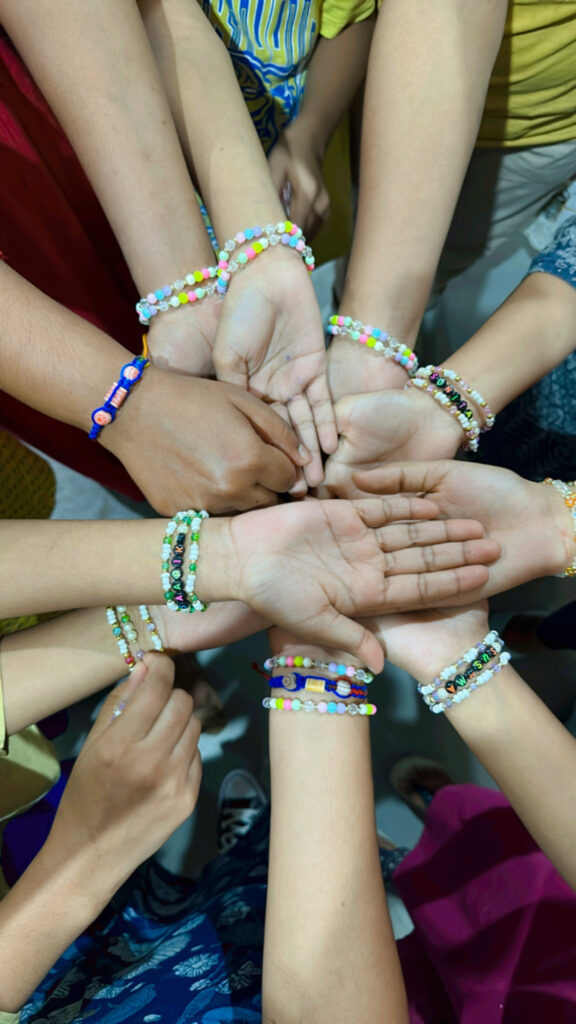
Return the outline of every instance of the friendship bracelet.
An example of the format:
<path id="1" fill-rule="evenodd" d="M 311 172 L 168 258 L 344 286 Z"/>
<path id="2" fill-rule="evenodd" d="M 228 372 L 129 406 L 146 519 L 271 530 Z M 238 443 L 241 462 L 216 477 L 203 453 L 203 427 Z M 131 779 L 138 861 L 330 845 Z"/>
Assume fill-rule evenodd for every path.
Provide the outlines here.
<path id="1" fill-rule="evenodd" d="M 310 700 L 302 701 L 298 699 L 280 698 L 267 698 L 262 699 L 262 706 L 268 710 L 304 711 L 309 713 L 315 711 L 321 714 L 338 715 L 348 714 L 352 715 L 373 716 L 378 712 L 375 704 L 346 704 L 334 701 L 327 702 L 323 701 L 316 703 Z"/>
<path id="2" fill-rule="evenodd" d="M 476 390 L 471 387 L 454 371 L 448 368 L 430 365 L 425 367 L 421 367 L 416 371 L 416 376 L 426 379 L 444 389 L 447 394 L 449 390 L 442 381 L 446 380 L 456 382 L 460 390 L 467 394 L 481 411 L 484 422 L 481 431 L 486 432 L 492 428 L 495 421 L 495 417 L 483 396 Z"/>
<path id="3" fill-rule="evenodd" d="M 303 690 L 316 693 L 322 693 L 327 692 L 334 693 L 338 696 L 344 698 L 352 697 L 365 700 L 367 696 L 367 686 L 354 684 L 346 677 L 334 680 L 315 676 L 309 677 L 292 672 L 284 676 L 269 677 L 268 684 L 271 688 L 279 687 L 292 692 Z"/>
<path id="4" fill-rule="evenodd" d="M 333 335 L 347 336 L 370 349 L 383 354 L 385 358 L 390 358 L 405 368 L 410 375 L 418 369 L 418 361 L 414 352 L 395 338 L 391 336 L 387 332 L 362 323 L 347 316 L 334 315 L 330 317 L 327 328 L 327 332 Z"/>
<path id="5" fill-rule="evenodd" d="M 166 603 L 168 608 L 175 611 L 205 611 L 208 605 L 200 600 L 195 591 L 200 532 L 202 522 L 210 516 L 206 511 L 187 510 L 178 512 L 168 524 L 162 543 L 162 568 L 161 579 Z M 185 579 L 186 541 L 189 530 L 191 535 L 188 556 L 188 574 Z"/>
<path id="6" fill-rule="evenodd" d="M 257 226 L 238 233 L 226 243 L 218 253 L 218 265 L 206 267 L 188 274 L 172 283 L 149 293 L 138 301 L 135 307 L 141 323 L 147 325 L 158 313 L 190 303 L 192 304 L 216 293 L 222 296 L 226 294 L 231 276 L 239 271 L 271 246 L 282 245 L 293 249 L 302 256 L 307 270 L 311 273 L 315 268 L 315 259 L 312 249 L 307 243 L 301 228 L 289 220 L 263 227 Z M 230 256 L 239 246 L 249 242 L 249 246 L 231 261 Z"/>
<path id="7" fill-rule="evenodd" d="M 104 427 L 114 421 L 118 411 L 133 387 L 141 378 L 149 362 L 146 341 L 144 337 L 144 349 L 142 354 L 123 366 L 118 381 L 114 382 L 105 397 L 103 404 L 92 412 L 91 417 L 93 424 L 88 435 L 91 440 L 96 440 Z"/>
<path id="8" fill-rule="evenodd" d="M 576 541 L 576 481 L 565 482 L 547 477 L 544 481 L 545 484 L 553 486 L 563 497 L 566 506 L 571 514 Z M 564 570 L 556 575 L 561 578 L 576 577 L 576 555 L 571 564 Z"/>
<path id="9" fill-rule="evenodd" d="M 137 641 L 137 634 L 134 628 L 131 620 L 125 608 L 121 614 L 119 619 L 113 606 L 108 606 L 106 609 L 106 617 L 117 643 L 120 652 L 129 671 L 132 672 L 136 664 L 136 660 L 130 651 L 130 643 Z"/>
<path id="10" fill-rule="evenodd" d="M 162 640 L 158 632 L 155 624 L 146 605 L 139 605 L 139 614 L 142 622 L 149 635 L 153 649 L 161 653 L 165 650 Z"/>
<path id="11" fill-rule="evenodd" d="M 477 675 L 475 680 L 471 682 L 469 686 L 456 689 L 456 687 L 451 688 L 449 683 L 444 687 L 440 687 L 433 695 L 423 696 L 424 701 L 433 713 L 441 713 L 456 704 L 471 696 L 472 692 L 487 682 L 507 665 L 511 659 L 511 654 L 505 650 L 499 657 L 495 664 Z"/>
<path id="12" fill-rule="evenodd" d="M 373 681 L 374 675 L 366 669 L 356 669 L 341 663 L 319 661 L 308 657 L 298 656 L 282 656 L 268 657 L 264 663 L 264 669 L 270 671 L 278 667 L 314 668 L 341 677 L 346 676 L 350 680 L 367 685 Z"/>
<path id="13" fill-rule="evenodd" d="M 422 390 L 428 394 L 450 414 L 456 417 L 465 435 L 467 441 L 461 446 L 466 450 L 477 451 L 480 427 L 472 411 L 459 393 L 452 388 L 449 394 L 435 384 L 426 382 L 422 377 L 414 377 L 405 384 L 404 389 L 415 387 Z"/>
<path id="14" fill-rule="evenodd" d="M 485 663 L 500 653 L 505 643 L 495 630 L 490 630 L 484 638 L 457 658 L 454 663 L 443 669 L 429 685 L 419 684 L 417 689 L 422 695 L 432 693 L 434 689 L 454 676 L 463 669 L 471 667 L 475 661 L 479 660 L 478 670 L 482 669 Z M 489 658 L 483 657 L 488 653 Z"/>

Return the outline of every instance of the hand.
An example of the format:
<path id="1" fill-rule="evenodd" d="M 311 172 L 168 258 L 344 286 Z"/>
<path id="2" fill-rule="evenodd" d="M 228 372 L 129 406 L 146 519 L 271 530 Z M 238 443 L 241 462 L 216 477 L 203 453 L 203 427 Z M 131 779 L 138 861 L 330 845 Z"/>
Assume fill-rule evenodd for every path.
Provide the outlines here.
<path id="1" fill-rule="evenodd" d="M 197 747 L 200 731 L 199 721 L 193 714 L 193 699 L 182 690 L 173 690 L 174 666 L 165 656 L 147 654 L 128 680 L 109 695 L 72 771 L 43 853 L 44 858 L 62 859 L 63 850 L 68 860 L 77 858 L 86 865 L 86 885 L 104 889 L 108 899 L 139 865 L 157 850 L 194 809 L 201 780 L 201 762 Z M 113 716 L 114 707 L 125 706 L 118 718 Z"/>
<path id="2" fill-rule="evenodd" d="M 296 253 L 284 251 L 274 250 L 265 252 L 251 265 L 232 278 L 224 303 L 213 355 L 218 378 L 249 390 L 269 401 L 285 406 L 288 417 L 299 437 L 314 457 L 304 471 L 309 486 L 316 486 L 323 478 L 320 447 L 328 454 L 337 447 L 337 437 L 326 373 L 326 354 L 320 313 L 308 273 Z"/>
<path id="3" fill-rule="evenodd" d="M 391 501 L 310 501 L 247 514 L 227 520 L 209 520 L 204 524 L 196 587 L 202 601 L 240 599 L 269 620 L 306 640 L 346 650 L 378 672 L 383 667 L 382 650 L 368 631 L 350 620 L 350 616 L 430 606 L 485 583 L 489 572 L 482 563 L 499 556 L 499 544 L 480 539 L 482 532 L 477 523 L 403 523 L 396 520 L 433 518 L 437 512 L 432 502 L 402 498 Z"/>
<path id="4" fill-rule="evenodd" d="M 175 371 L 205 377 L 214 376 L 212 351 L 222 307 L 221 298 L 213 296 L 194 304 L 190 304 L 158 314 L 151 322 L 147 338 L 151 361 L 158 369 Z"/>
<path id="5" fill-rule="evenodd" d="M 489 629 L 487 603 L 483 602 L 457 609 L 449 608 L 382 616 L 364 620 L 363 625 L 370 629 L 381 645 L 386 658 L 421 682 L 429 681 L 440 671 L 486 635 Z"/>
<path id="6" fill-rule="evenodd" d="M 324 483 L 318 491 L 318 497 L 358 497 L 361 493 L 351 480 L 353 471 L 373 469 L 383 462 L 449 458 L 455 455 L 463 439 L 462 431 L 456 420 L 437 405 L 431 398 L 412 388 L 406 390 L 391 390 L 347 397 L 339 401 L 335 408 L 336 420 L 340 437 L 337 451 L 326 462 Z"/>
<path id="7" fill-rule="evenodd" d="M 270 623 L 267 619 L 239 601 L 213 602 L 203 615 L 185 615 L 168 609 L 165 605 L 149 606 L 150 613 L 165 647 L 167 653 L 191 653 L 227 645 L 267 629 Z M 131 618 L 135 624 L 138 620 L 138 608 L 130 609 Z M 144 649 L 149 641 L 142 632 L 142 645 Z"/>
<path id="8" fill-rule="evenodd" d="M 433 500 L 437 505 L 442 517 L 464 516 L 479 519 L 488 535 L 500 542 L 503 554 L 491 568 L 489 579 L 476 594 L 467 594 L 467 601 L 490 596 L 530 580 L 561 571 L 574 558 L 574 534 L 570 515 L 561 497 L 552 487 L 528 481 L 505 469 L 469 463 L 444 461 L 431 463 L 407 463 L 401 466 L 391 465 L 369 472 L 355 474 L 354 482 L 363 492 L 391 494 L 402 492 L 416 492 Z"/>
<path id="9" fill-rule="evenodd" d="M 290 203 L 286 209 L 286 216 L 298 224 L 310 239 L 330 216 L 330 196 L 324 182 L 322 173 L 323 153 L 317 149 L 314 139 L 309 132 L 302 129 L 297 117 L 280 136 L 268 159 L 270 173 L 278 194 L 282 200 L 284 190 L 288 184 L 290 191 Z"/>
<path id="10" fill-rule="evenodd" d="M 299 453 L 297 440 L 287 424 L 271 409 L 253 395 L 231 385 L 165 372 L 149 367 L 113 424 L 101 433 L 102 443 L 118 457 L 157 512 L 168 515 L 186 507 L 203 508 L 216 514 L 257 507 L 275 502 L 277 493 L 287 492 L 296 480 L 296 467 L 301 467 L 309 457 Z"/>
<path id="11" fill-rule="evenodd" d="M 396 389 L 403 389 L 408 377 L 406 370 L 397 363 L 345 336 L 333 336 L 328 351 L 328 375 L 331 393 L 335 403 L 345 396 Z M 344 315 L 352 315 L 343 302 Z M 377 323 L 375 326 L 386 327 Z"/>

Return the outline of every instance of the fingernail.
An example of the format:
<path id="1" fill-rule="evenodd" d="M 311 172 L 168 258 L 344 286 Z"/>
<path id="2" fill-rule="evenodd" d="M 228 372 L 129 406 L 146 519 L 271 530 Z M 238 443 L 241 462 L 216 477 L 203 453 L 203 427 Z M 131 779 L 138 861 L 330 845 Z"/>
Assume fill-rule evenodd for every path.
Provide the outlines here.
<path id="1" fill-rule="evenodd" d="M 300 443 L 298 447 L 298 452 L 301 458 L 305 460 L 305 464 L 309 464 L 312 460 L 313 457 L 311 453 L 304 444 Z"/>

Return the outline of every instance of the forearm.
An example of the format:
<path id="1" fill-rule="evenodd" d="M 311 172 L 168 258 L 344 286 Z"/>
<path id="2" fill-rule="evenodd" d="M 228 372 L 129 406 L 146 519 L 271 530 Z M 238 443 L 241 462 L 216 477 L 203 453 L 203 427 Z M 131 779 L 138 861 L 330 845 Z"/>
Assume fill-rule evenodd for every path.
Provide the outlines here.
<path id="1" fill-rule="evenodd" d="M 13 1012 L 19 1010 L 62 953 L 95 918 L 105 905 L 112 892 L 108 892 L 111 873 L 108 866 L 105 890 L 98 892 L 97 873 L 75 859 L 68 859 L 64 851 L 52 850 L 49 841 L 20 879 L 0 903 L 0 1011 Z"/>
<path id="2" fill-rule="evenodd" d="M 300 1021 L 378 1024 L 407 1020 L 403 984 L 387 909 L 379 861 L 375 824 L 368 720 L 344 716 L 338 721 L 326 721 L 320 714 L 270 712 L 270 748 L 272 783 L 272 814 L 269 876 L 264 955 L 263 1018 L 276 1024 L 292 1024 Z M 346 949 L 345 971 L 339 951 Z M 314 657 L 321 652 L 305 650 Z"/>
<path id="3" fill-rule="evenodd" d="M 370 56 L 365 98 L 358 219 L 342 307 L 348 314 L 389 330 L 410 346 L 414 342 L 436 268 L 478 130 L 491 70 L 502 36 L 507 6 L 506 0 L 487 0 L 481 4 L 460 0 L 442 0 L 430 5 L 417 0 L 387 0 L 379 15 Z"/>
<path id="4" fill-rule="evenodd" d="M 141 295 L 209 262 L 211 250 L 168 106 L 135 0 L 102 0 L 94 5 L 78 0 L 61 0 L 58 4 L 25 0 L 17 4 L 0 0 L 0 18 L 67 133 L 109 219 Z"/>
<path id="5" fill-rule="evenodd" d="M 485 397 L 493 411 L 497 413 L 516 397 L 547 374 L 576 348 L 576 289 L 558 277 L 543 273 L 535 273 L 528 276 L 508 299 L 467 343 L 442 364 L 453 369 Z"/>
<path id="6" fill-rule="evenodd" d="M 348 110 L 365 75 L 375 22 L 371 17 L 365 21 L 349 26 L 332 39 L 320 38 L 309 65 L 304 95 L 298 116 L 286 131 L 296 130 L 304 132 L 319 153 L 324 154 L 332 134 L 344 113 Z"/>
<path id="7" fill-rule="evenodd" d="M 229 55 L 196 0 L 139 0 L 139 4 L 170 103 L 182 145 L 189 164 L 194 169 L 201 193 L 221 242 L 246 227 L 284 219 L 283 210 L 270 176 L 266 159 L 240 90 Z"/>

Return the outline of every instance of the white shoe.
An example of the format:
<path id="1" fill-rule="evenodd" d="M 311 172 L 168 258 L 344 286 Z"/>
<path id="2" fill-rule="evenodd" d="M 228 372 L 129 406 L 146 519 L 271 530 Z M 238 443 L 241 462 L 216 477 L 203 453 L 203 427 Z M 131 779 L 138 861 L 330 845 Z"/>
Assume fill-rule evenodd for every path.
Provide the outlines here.
<path id="1" fill-rule="evenodd" d="M 248 833 L 253 824 L 267 803 L 265 793 L 255 777 L 247 771 L 236 768 L 227 774 L 221 783 L 218 799 L 218 848 L 221 853 L 231 849 L 241 837 Z"/>

